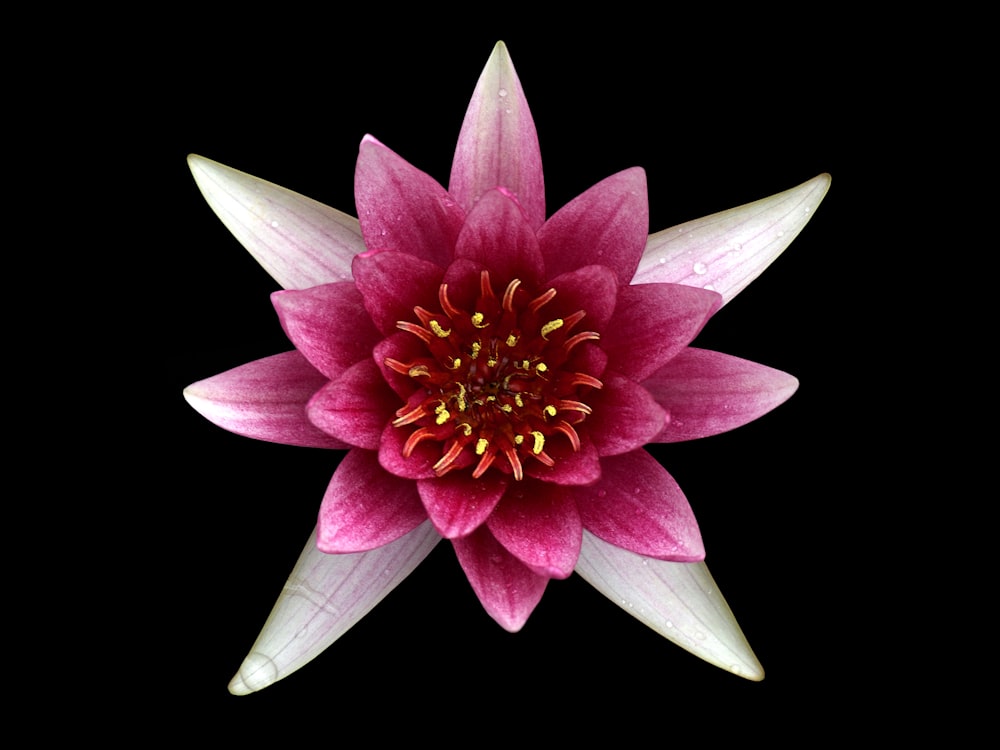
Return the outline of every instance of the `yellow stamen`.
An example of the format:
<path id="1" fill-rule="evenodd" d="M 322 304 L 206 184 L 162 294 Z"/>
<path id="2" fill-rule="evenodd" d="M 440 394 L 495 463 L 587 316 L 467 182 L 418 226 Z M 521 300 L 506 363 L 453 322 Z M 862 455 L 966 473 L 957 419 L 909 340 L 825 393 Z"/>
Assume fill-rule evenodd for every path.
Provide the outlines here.
<path id="1" fill-rule="evenodd" d="M 543 325 L 541 329 L 541 335 L 543 339 L 548 340 L 548 335 L 554 331 L 560 328 L 564 325 L 564 321 L 561 319 L 555 319 Z"/>
<path id="2" fill-rule="evenodd" d="M 548 404 L 550 405 L 545 406 L 543 411 L 547 415 L 551 417 L 557 415 L 557 410 L 554 405 Z"/>
<path id="3" fill-rule="evenodd" d="M 430 375 L 429 368 L 425 365 L 418 365 L 411 368 L 407 371 L 408 376 L 413 378 L 422 377 L 429 377 Z"/>
<path id="4" fill-rule="evenodd" d="M 483 323 L 485 316 L 480 312 L 475 312 L 471 317 L 471 321 L 474 327 L 479 328 L 483 328 L 487 327 L 490 323 Z"/>
<path id="5" fill-rule="evenodd" d="M 508 335 L 505 343 L 508 347 L 512 348 L 516 345 L 518 341 L 518 337 L 512 333 Z"/>
<path id="6" fill-rule="evenodd" d="M 531 434 L 534 438 L 534 444 L 532 450 L 533 454 L 539 454 L 543 450 L 545 441 L 545 437 L 541 432 L 537 431 L 532 431 Z"/>
<path id="7" fill-rule="evenodd" d="M 430 320 L 429 326 L 435 335 L 441 338 L 446 338 L 451 334 L 451 329 L 443 329 L 441 325 L 435 320 Z"/>
<path id="8" fill-rule="evenodd" d="M 479 438 L 476 444 L 475 449 L 476 454 L 480 456 L 484 454 L 488 446 L 488 440 L 484 438 Z"/>

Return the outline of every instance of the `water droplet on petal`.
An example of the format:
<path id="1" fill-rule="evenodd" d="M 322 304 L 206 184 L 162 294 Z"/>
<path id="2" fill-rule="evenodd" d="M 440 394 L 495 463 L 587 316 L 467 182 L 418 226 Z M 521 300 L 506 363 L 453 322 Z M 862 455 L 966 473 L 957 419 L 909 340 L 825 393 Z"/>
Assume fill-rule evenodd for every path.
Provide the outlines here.
<path id="1" fill-rule="evenodd" d="M 271 226 L 276 229 L 279 225 L 278 221 L 274 220 L 272 220 L 271 222 Z"/>
<path id="2" fill-rule="evenodd" d="M 694 273 L 701 275 L 707 273 L 708 268 L 706 264 L 699 262 L 694 264 L 693 269 Z"/>
<path id="3" fill-rule="evenodd" d="M 500 97 L 505 97 L 508 95 L 508 91 L 504 88 L 500 88 L 502 89 L 499 89 L 498 93 Z"/>

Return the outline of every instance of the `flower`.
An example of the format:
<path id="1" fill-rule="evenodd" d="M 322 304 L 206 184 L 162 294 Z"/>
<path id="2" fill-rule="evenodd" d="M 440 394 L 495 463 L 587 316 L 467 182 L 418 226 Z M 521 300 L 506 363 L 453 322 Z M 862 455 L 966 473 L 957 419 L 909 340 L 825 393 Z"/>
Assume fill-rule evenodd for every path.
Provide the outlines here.
<path id="1" fill-rule="evenodd" d="M 784 402 L 798 387 L 795 377 L 762 365 L 689 346 L 710 317 L 767 266 L 801 230 L 830 185 L 826 174 L 776 196 L 649 236 L 645 172 L 635 167 L 610 176 L 547 217 L 540 154 L 533 119 L 505 46 L 498 43 L 478 82 L 459 135 L 448 190 L 369 135 L 361 143 L 355 179 L 357 218 L 199 156 L 188 159 L 197 184 L 221 219 L 285 290 L 271 295 L 282 326 L 295 348 L 195 383 L 184 391 L 192 406 L 217 425 L 244 436 L 288 444 L 346 450 L 322 500 L 317 528 L 230 690 L 240 694 L 261 689 L 305 664 L 350 628 L 417 566 L 442 538 L 449 540 L 473 589 L 489 615 L 508 631 L 522 628 L 550 581 L 576 573 L 662 634 L 717 666 L 756 680 L 764 674 L 704 563 L 704 548 L 695 518 L 681 488 L 643 446 L 710 436 L 745 424 Z"/>

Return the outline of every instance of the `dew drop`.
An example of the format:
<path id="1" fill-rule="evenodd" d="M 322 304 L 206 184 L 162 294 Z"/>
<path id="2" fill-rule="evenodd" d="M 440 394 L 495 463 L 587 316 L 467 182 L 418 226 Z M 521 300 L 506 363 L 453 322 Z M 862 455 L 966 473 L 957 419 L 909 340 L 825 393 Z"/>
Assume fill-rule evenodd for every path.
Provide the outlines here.
<path id="1" fill-rule="evenodd" d="M 271 222 L 271 226 L 276 229 L 279 225 L 278 221 L 274 220 L 272 220 Z"/>
<path id="2" fill-rule="evenodd" d="M 667 628 L 673 628 L 674 624 L 670 620 L 666 620 L 668 621 L 665 621 L 664 626 Z"/>
<path id="3" fill-rule="evenodd" d="M 600 489 L 602 490 L 598 490 L 597 495 L 602 498 L 606 497 L 607 493 L 606 490 Z"/>
<path id="4" fill-rule="evenodd" d="M 666 262 L 666 258 L 664 257 L 659 258 L 659 264 L 665 264 Z"/>
<path id="5" fill-rule="evenodd" d="M 783 230 L 779 230 L 777 233 L 777 237 L 783 237 L 785 233 Z"/>
<path id="6" fill-rule="evenodd" d="M 693 269 L 696 274 L 701 275 L 707 273 L 708 268 L 706 264 L 699 262 L 694 264 Z"/>
<path id="7" fill-rule="evenodd" d="M 809 213 L 811 209 L 809 209 L 811 208 L 807 206 L 803 208 L 805 213 Z"/>
<path id="8" fill-rule="evenodd" d="M 499 89 L 498 93 L 501 98 L 505 97 L 508 95 L 508 91 L 504 88 L 500 88 L 502 89 Z"/>

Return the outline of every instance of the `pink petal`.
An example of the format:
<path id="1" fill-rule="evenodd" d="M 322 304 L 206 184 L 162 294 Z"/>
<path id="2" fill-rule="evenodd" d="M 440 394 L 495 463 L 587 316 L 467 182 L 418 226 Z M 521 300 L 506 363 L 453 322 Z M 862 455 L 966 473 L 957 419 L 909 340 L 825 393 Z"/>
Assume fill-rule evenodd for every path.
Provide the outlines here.
<path id="1" fill-rule="evenodd" d="M 512 485 L 486 523 L 494 538 L 507 550 L 537 574 L 549 578 L 566 578 L 573 572 L 579 554 L 582 531 L 581 519 L 570 492 L 562 486 L 526 480 Z"/>
<path id="2" fill-rule="evenodd" d="M 313 531 L 260 634 L 229 686 L 230 693 L 243 695 L 260 690 L 289 675 L 315 658 L 360 620 L 393 589 L 406 578 L 431 551 L 441 538 L 429 523 L 425 523 L 405 536 L 389 544 L 365 553 L 334 555 L 322 553 L 316 545 L 317 534 Z"/>
<path id="3" fill-rule="evenodd" d="M 752 281 L 783 252 L 804 227 L 827 192 L 831 181 L 830 175 L 822 174 L 790 190 L 738 207 L 707 216 L 651 235 L 632 283 L 639 284 L 660 282 L 677 283 L 712 289 L 722 294 L 724 303 L 729 301 Z"/>
<path id="4" fill-rule="evenodd" d="M 416 321 L 413 310 L 416 305 L 424 305 L 437 300 L 438 289 L 444 274 L 443 268 L 404 252 L 381 252 L 356 258 L 353 267 L 356 284 L 364 299 L 364 304 L 377 328 L 386 336 L 397 331 L 396 323 L 401 320 Z"/>
<path id="5" fill-rule="evenodd" d="M 731 430 L 755 420 L 787 400 L 798 387 L 798 379 L 782 371 L 729 355 L 701 349 L 689 348 L 643 382 L 643 386 L 670 415 L 670 423 L 650 442 L 676 442 L 710 436 Z"/>
<path id="6" fill-rule="evenodd" d="M 619 289 L 614 273 L 604 265 L 587 265 L 552 278 L 545 284 L 545 288 L 551 287 L 557 289 L 557 297 L 543 310 L 558 309 L 565 317 L 579 310 L 585 311 L 586 315 L 577 330 L 590 330 L 603 333 L 615 309 Z"/>
<path id="7" fill-rule="evenodd" d="M 419 443 L 409 457 L 403 456 L 403 449 L 406 441 L 410 434 L 409 430 L 388 424 L 384 429 L 379 447 L 379 460 L 381 465 L 392 474 L 409 479 L 429 479 L 437 477 L 433 467 L 442 456 L 441 444 L 430 440 Z"/>
<path id="8" fill-rule="evenodd" d="M 440 478 L 417 480 L 417 487 L 427 513 L 435 527 L 443 537 L 451 539 L 469 534 L 485 521 L 496 506 L 508 485 L 508 479 L 491 472 L 488 478 L 475 479 L 463 473 L 448 474 Z"/>
<path id="9" fill-rule="evenodd" d="M 649 215 L 645 172 L 640 168 L 633 168 L 612 175 L 577 197 L 552 216 L 539 231 L 539 241 L 548 272 L 551 276 L 594 263 L 599 263 L 613 269 L 621 285 L 628 284 L 635 274 L 647 240 Z"/>
<path id="10" fill-rule="evenodd" d="M 643 387 L 609 369 L 602 375 L 603 388 L 592 395 L 588 400 L 594 412 L 586 417 L 584 424 L 601 457 L 627 453 L 641 447 L 662 432 L 668 421 L 668 415 L 664 410 Z"/>
<path id="11" fill-rule="evenodd" d="M 366 136 L 361 143 L 355 176 L 355 198 L 365 243 L 370 250 L 388 250 L 408 253 L 443 267 L 452 259 L 455 242 L 464 220 L 465 212 L 436 180 L 411 165 L 371 136 Z"/>
<path id="12" fill-rule="evenodd" d="M 578 451 L 573 451 L 568 442 L 562 443 L 559 437 L 546 442 L 545 450 L 555 461 L 555 465 L 550 467 L 533 460 L 526 463 L 524 468 L 527 475 L 545 482 L 561 485 L 586 485 L 597 481 L 601 475 L 601 462 L 596 448 L 588 433 L 584 431 L 579 436 L 581 446 Z"/>
<path id="13" fill-rule="evenodd" d="M 378 367 L 371 359 L 365 359 L 350 367 L 338 378 L 328 383 L 309 400 L 306 410 L 309 420 L 321 430 L 353 446 L 374 451 L 378 449 L 384 428 L 393 419 L 398 400 L 382 379 Z"/>
<path id="14" fill-rule="evenodd" d="M 302 195 L 197 155 L 188 156 L 188 165 L 205 200 L 236 238 L 284 289 L 299 289 L 351 278 L 351 258 L 365 249 L 357 219 Z"/>
<path id="15" fill-rule="evenodd" d="M 535 126 L 518 78 L 504 44 L 498 42 L 480 77 L 465 116 L 454 156 L 448 191 L 469 212 L 484 192 L 496 187 L 504 187 L 516 195 L 533 229 L 541 227 L 545 219 L 544 183 L 540 151 Z"/>
<path id="16" fill-rule="evenodd" d="M 362 296 L 352 281 L 322 285 L 301 291 L 295 290 L 275 292 L 271 297 L 286 335 L 309 362 L 328 378 L 336 378 L 348 367 L 361 360 L 371 356 L 372 349 L 381 337 L 364 308 Z"/>
<path id="17" fill-rule="evenodd" d="M 543 263 L 535 233 L 515 200 L 502 190 L 494 189 L 484 193 L 470 211 L 457 241 L 455 255 L 459 259 L 465 259 L 482 265 L 490 270 L 496 283 L 505 284 L 517 277 L 533 288 L 542 279 Z"/>
<path id="18" fill-rule="evenodd" d="M 452 540 L 457 557 L 474 591 L 488 614 L 505 629 L 511 632 L 519 632 L 541 599 L 549 578 L 535 573 L 507 551 L 493 536 L 484 525 L 468 536 Z"/>
<path id="19" fill-rule="evenodd" d="M 318 547 L 326 553 L 350 553 L 367 551 L 392 542 L 410 532 L 428 518 L 413 481 L 400 478 L 388 473 L 379 465 L 376 452 L 354 449 L 347 453 L 337 468 L 324 496 L 319 513 L 318 534 Z"/>
<path id="20" fill-rule="evenodd" d="M 754 682 L 763 679 L 763 669 L 753 653 L 736 620 L 704 562 L 692 563 L 668 562 L 640 556 L 605 542 L 585 531 L 577 571 L 584 579 L 621 608 L 660 634 L 701 659 Z"/>
<path id="21" fill-rule="evenodd" d="M 323 432 L 307 420 L 306 405 L 309 399 L 327 383 L 327 379 L 305 360 L 299 352 L 292 351 L 251 362 L 188 386 L 183 394 L 192 407 L 214 424 L 241 435 L 261 440 L 298 446 L 329 448 L 348 448 L 347 444 Z"/>
<path id="22" fill-rule="evenodd" d="M 622 288 L 618 298 L 618 304 L 607 335 L 602 338 L 601 346 L 609 356 L 609 366 L 636 381 L 641 381 L 682 351 L 697 335 L 711 316 L 721 307 L 721 298 L 717 293 L 678 284 L 644 284 Z"/>
<path id="23" fill-rule="evenodd" d="M 700 532 L 693 511 L 677 483 L 663 467 L 645 451 L 640 449 L 620 456 L 606 457 L 601 461 L 602 475 L 598 482 L 590 486 L 575 488 L 574 494 L 583 524 L 588 531 L 607 542 L 639 554 L 676 562 L 691 562 L 703 560 L 705 554 Z"/>

